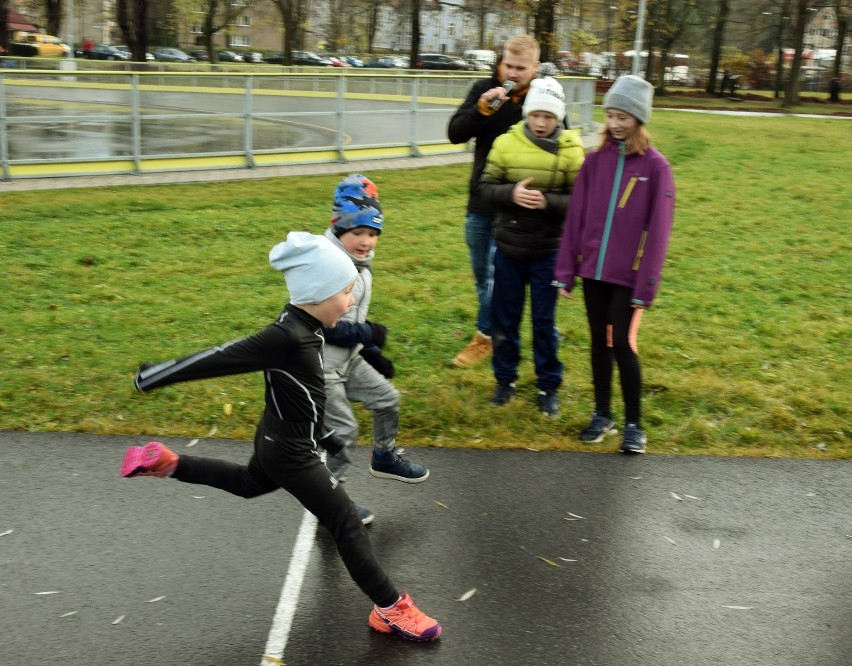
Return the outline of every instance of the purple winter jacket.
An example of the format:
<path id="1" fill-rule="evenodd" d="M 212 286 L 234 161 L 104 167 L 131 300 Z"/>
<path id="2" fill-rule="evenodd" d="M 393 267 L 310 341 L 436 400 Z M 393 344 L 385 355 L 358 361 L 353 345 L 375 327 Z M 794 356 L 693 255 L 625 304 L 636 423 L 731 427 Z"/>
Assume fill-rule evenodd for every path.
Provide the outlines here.
<path id="1" fill-rule="evenodd" d="M 570 291 L 574 287 L 575 277 L 598 280 L 633 288 L 632 303 L 644 307 L 650 306 L 656 294 L 666 254 L 674 214 L 675 192 L 671 168 L 665 157 L 654 148 L 649 148 L 644 155 L 622 155 L 624 143 L 611 139 L 604 147 L 588 154 L 574 183 L 573 194 L 567 213 L 554 275 L 557 283 Z"/>

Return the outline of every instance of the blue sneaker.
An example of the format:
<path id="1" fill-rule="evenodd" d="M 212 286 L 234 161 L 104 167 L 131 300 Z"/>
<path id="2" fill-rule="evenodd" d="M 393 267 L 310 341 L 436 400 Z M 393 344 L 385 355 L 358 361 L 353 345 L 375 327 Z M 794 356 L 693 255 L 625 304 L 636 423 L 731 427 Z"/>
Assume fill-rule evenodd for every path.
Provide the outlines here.
<path id="1" fill-rule="evenodd" d="M 363 525 L 367 525 L 371 524 L 374 520 L 375 516 L 370 510 L 365 507 L 356 504 L 356 509 L 359 517 Z"/>
<path id="2" fill-rule="evenodd" d="M 556 390 L 552 389 L 547 391 L 540 391 L 538 401 L 540 411 L 545 415 L 551 418 L 558 418 L 560 414 L 558 395 Z"/>
<path id="3" fill-rule="evenodd" d="M 624 430 L 623 439 L 621 446 L 621 452 L 627 454 L 640 454 L 645 453 L 647 440 L 646 436 L 636 423 L 627 423 Z"/>
<path id="4" fill-rule="evenodd" d="M 428 469 L 421 465 L 411 462 L 400 456 L 396 449 L 389 452 L 378 452 L 374 450 L 372 456 L 370 473 L 373 477 L 387 479 L 397 480 L 408 483 L 419 483 L 428 479 L 430 473 Z"/>
<path id="5" fill-rule="evenodd" d="M 514 398 L 516 391 L 516 386 L 514 382 L 502 382 L 498 384 L 489 404 L 496 406 L 502 406 L 507 404 Z"/>
<path id="6" fill-rule="evenodd" d="M 617 432 L 614 421 L 609 417 L 595 412 L 588 427 L 579 434 L 579 440 L 588 443 L 598 443 L 602 441 L 607 434 Z"/>

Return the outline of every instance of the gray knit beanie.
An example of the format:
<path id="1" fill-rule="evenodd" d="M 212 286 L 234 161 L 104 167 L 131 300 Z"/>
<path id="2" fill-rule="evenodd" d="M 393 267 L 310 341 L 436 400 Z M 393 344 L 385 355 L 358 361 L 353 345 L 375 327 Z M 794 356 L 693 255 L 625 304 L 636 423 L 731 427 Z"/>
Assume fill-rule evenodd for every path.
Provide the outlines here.
<path id="1" fill-rule="evenodd" d="M 637 75 L 625 75 L 618 78 L 603 98 L 603 109 L 615 108 L 630 114 L 643 124 L 650 122 L 654 90 L 652 85 Z"/>

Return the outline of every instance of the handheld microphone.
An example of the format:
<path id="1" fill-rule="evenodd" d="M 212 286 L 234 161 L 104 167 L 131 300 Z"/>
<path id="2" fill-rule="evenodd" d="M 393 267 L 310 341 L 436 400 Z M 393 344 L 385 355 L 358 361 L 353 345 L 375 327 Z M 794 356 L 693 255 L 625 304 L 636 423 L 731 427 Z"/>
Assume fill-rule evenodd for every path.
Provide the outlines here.
<path id="1" fill-rule="evenodd" d="M 494 111 L 500 108 L 505 101 L 505 98 L 499 98 L 499 97 L 489 102 L 488 108 Z M 510 93 L 516 86 L 515 82 L 508 80 L 503 83 L 503 88 L 506 94 Z"/>

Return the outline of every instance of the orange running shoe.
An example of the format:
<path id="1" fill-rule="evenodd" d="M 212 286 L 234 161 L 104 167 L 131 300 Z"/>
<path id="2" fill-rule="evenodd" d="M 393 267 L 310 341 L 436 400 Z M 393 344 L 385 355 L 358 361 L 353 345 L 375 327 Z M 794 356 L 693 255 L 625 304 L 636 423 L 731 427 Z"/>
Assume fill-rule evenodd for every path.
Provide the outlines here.
<path id="1" fill-rule="evenodd" d="M 150 442 L 145 447 L 137 446 L 130 447 L 125 454 L 121 471 L 121 476 L 125 477 L 140 476 L 151 476 L 162 477 L 171 476 L 176 469 L 178 462 L 178 455 L 159 442 Z"/>
<path id="2" fill-rule="evenodd" d="M 416 641 L 428 641 L 437 639 L 443 629 L 438 622 L 421 611 L 414 605 L 410 596 L 406 593 L 395 605 L 388 609 L 382 609 L 374 605 L 369 618 L 369 625 L 373 630 L 383 633 L 390 633 L 395 632 L 406 639 Z"/>

